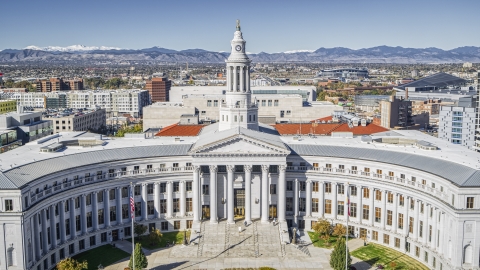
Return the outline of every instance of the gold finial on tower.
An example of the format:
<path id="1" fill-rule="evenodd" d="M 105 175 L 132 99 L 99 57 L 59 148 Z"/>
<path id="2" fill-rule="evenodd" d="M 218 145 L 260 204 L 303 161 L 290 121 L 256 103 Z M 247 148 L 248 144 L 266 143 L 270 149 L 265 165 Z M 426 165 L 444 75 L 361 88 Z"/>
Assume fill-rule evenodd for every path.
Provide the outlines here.
<path id="1" fill-rule="evenodd" d="M 236 30 L 239 31 L 241 30 L 240 24 L 240 20 L 237 19 L 236 22 Z"/>

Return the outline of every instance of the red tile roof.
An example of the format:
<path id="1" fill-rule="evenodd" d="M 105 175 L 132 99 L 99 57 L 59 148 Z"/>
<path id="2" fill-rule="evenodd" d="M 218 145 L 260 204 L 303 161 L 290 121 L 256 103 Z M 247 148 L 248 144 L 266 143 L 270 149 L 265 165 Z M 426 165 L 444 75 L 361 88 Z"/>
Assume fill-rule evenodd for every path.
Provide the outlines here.
<path id="1" fill-rule="evenodd" d="M 278 124 L 274 125 L 274 126 L 280 135 L 308 134 L 325 135 L 329 135 L 333 132 L 351 132 L 355 135 L 369 135 L 380 132 L 388 131 L 388 129 L 382 127 L 371 123 L 366 126 L 356 126 L 351 128 L 345 123 L 337 123 L 323 124 L 319 123 L 315 128 L 311 124 L 307 123 L 301 124 Z"/>
<path id="2" fill-rule="evenodd" d="M 320 122 L 324 121 L 326 122 L 331 121 L 333 120 L 333 116 L 328 116 L 326 117 L 325 117 L 317 119 L 311 121 L 309 122 L 313 122 L 317 121 Z"/>
<path id="3" fill-rule="evenodd" d="M 340 125 L 338 123 L 330 124 L 318 124 L 315 128 L 309 123 L 303 123 L 301 124 L 278 124 L 274 125 L 274 126 L 281 136 L 282 135 L 307 134 L 312 134 L 314 133 L 318 135 L 327 134 L 328 134 L 335 128 Z"/>
<path id="4" fill-rule="evenodd" d="M 184 125 L 174 124 L 164 128 L 155 135 L 156 136 L 197 136 L 201 130 L 204 126 L 205 125 Z"/>

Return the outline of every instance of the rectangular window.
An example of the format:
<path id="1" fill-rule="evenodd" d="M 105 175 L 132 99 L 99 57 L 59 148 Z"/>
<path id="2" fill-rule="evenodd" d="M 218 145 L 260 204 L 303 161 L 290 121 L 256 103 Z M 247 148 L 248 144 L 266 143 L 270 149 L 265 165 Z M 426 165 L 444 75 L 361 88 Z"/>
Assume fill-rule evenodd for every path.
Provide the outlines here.
<path id="1" fill-rule="evenodd" d="M 98 220 L 98 224 L 104 224 L 104 211 L 103 209 L 99 209 L 98 212 L 98 216 L 97 214 Z"/>
<path id="2" fill-rule="evenodd" d="M 74 200 L 75 205 L 75 209 L 81 208 L 80 207 L 80 197 L 76 197 Z"/>
<path id="3" fill-rule="evenodd" d="M 110 210 L 109 208 L 110 212 L 109 213 L 110 221 L 116 221 L 116 206 L 110 206 Z"/>
<path id="4" fill-rule="evenodd" d="M 381 208 L 377 207 L 375 207 L 375 222 L 381 222 Z"/>
<path id="5" fill-rule="evenodd" d="M 149 200 L 148 202 L 147 200 L 147 215 L 154 215 L 155 213 L 154 202 L 153 200 Z"/>
<path id="6" fill-rule="evenodd" d="M 325 193 L 331 193 L 331 183 L 325 183 Z"/>
<path id="7" fill-rule="evenodd" d="M 109 200 L 115 200 L 116 196 L 116 194 L 115 189 L 110 189 L 109 192 Z"/>
<path id="8" fill-rule="evenodd" d="M 342 201 L 338 201 L 337 208 L 337 214 L 343 216 L 344 214 L 344 202 Z"/>
<path id="9" fill-rule="evenodd" d="M 166 221 L 162 222 L 161 223 L 161 230 L 164 231 L 168 231 L 168 222 Z"/>
<path id="10" fill-rule="evenodd" d="M 365 220 L 368 220 L 369 218 L 369 205 L 363 205 L 363 214 L 362 218 Z"/>
<path id="11" fill-rule="evenodd" d="M 173 201 L 173 211 L 174 213 L 179 212 L 180 212 L 180 199 L 178 198 L 174 198 Z"/>
<path id="12" fill-rule="evenodd" d="M 97 195 L 97 202 L 99 203 L 103 202 L 103 192 L 98 192 Z"/>
<path id="13" fill-rule="evenodd" d="M 160 183 L 160 193 L 166 193 L 166 189 L 168 189 L 166 187 L 166 183 Z"/>
<path id="14" fill-rule="evenodd" d="M 299 185 L 300 191 L 306 191 L 306 182 L 302 181 L 303 182 L 299 182 Z"/>
<path id="15" fill-rule="evenodd" d="M 71 255 L 76 252 L 75 251 L 74 245 L 73 243 L 69 245 L 69 254 Z"/>
<path id="16" fill-rule="evenodd" d="M 419 224 L 419 237 L 423 237 L 423 221 L 420 221 Z"/>
<path id="17" fill-rule="evenodd" d="M 357 204 L 355 203 L 351 203 L 350 206 L 350 216 L 353 217 L 357 217 Z"/>
<path id="18" fill-rule="evenodd" d="M 383 243 L 387 245 L 389 245 L 389 235 L 387 234 L 383 234 Z"/>
<path id="19" fill-rule="evenodd" d="M 13 200 L 9 199 L 5 200 L 5 211 L 13 211 Z"/>
<path id="20" fill-rule="evenodd" d="M 279 105 L 279 101 L 278 100 L 274 100 L 274 106 L 278 106 Z"/>
<path id="21" fill-rule="evenodd" d="M 387 210 L 387 225 L 391 226 L 392 224 L 392 212 L 391 210 Z"/>
<path id="22" fill-rule="evenodd" d="M 186 201 L 186 211 L 188 212 L 192 212 L 193 210 L 192 202 L 192 198 L 187 198 Z"/>
<path id="23" fill-rule="evenodd" d="M 92 194 L 90 193 L 91 194 L 87 194 L 86 197 L 86 204 L 87 206 L 91 205 L 92 201 Z"/>
<path id="24" fill-rule="evenodd" d="M 134 186 L 134 196 L 140 196 L 141 194 L 141 186 Z"/>
<path id="25" fill-rule="evenodd" d="M 180 191 L 179 184 L 181 183 L 177 182 L 173 182 L 173 192 L 178 192 Z M 209 194 L 205 194 L 203 195 L 207 195 Z"/>
<path id="26" fill-rule="evenodd" d="M 148 184 L 147 187 L 147 194 L 152 195 L 150 194 L 154 194 L 154 184 Z"/>
<path id="27" fill-rule="evenodd" d="M 340 194 L 344 194 L 344 185 L 343 184 L 339 184 L 338 186 L 337 193 Z"/>
<path id="28" fill-rule="evenodd" d="M 424 251 L 424 261 L 428 263 L 428 252 L 426 251 Z"/>
<path id="29" fill-rule="evenodd" d="M 387 202 L 389 203 L 393 203 L 393 193 L 392 192 L 388 192 L 387 197 Z"/>
<path id="30" fill-rule="evenodd" d="M 357 196 L 357 187 L 355 186 L 350 186 L 350 195 L 353 196 Z"/>
<path id="31" fill-rule="evenodd" d="M 287 181 L 286 186 L 286 190 L 289 191 L 293 191 L 293 181 Z"/>
<path id="32" fill-rule="evenodd" d="M 432 225 L 429 225 L 429 232 L 428 241 L 431 242 L 432 238 Z"/>
<path id="33" fill-rule="evenodd" d="M 87 215 L 86 219 L 87 221 L 87 228 L 91 228 L 92 226 L 92 212 L 88 212 Z"/>
<path id="34" fill-rule="evenodd" d="M 306 211 L 306 198 L 299 198 L 299 211 L 304 212 Z"/>
<path id="35" fill-rule="evenodd" d="M 96 244 L 96 237 L 95 236 L 91 236 L 89 239 L 89 245 L 91 246 L 95 246 Z"/>
<path id="36" fill-rule="evenodd" d="M 167 200 L 165 199 L 161 199 L 160 202 L 160 213 L 165 214 L 167 211 Z M 187 200 L 188 202 L 188 199 Z"/>
<path id="37" fill-rule="evenodd" d="M 127 219 L 129 216 L 129 204 L 122 204 L 122 219 Z"/>
<path id="38" fill-rule="evenodd" d="M 186 191 L 189 192 L 187 191 L 192 191 L 192 182 L 190 181 L 185 183 L 186 185 Z"/>
<path id="39" fill-rule="evenodd" d="M 174 221 L 174 230 L 180 230 L 180 221 Z"/>
<path id="40" fill-rule="evenodd" d="M 312 201 L 312 212 L 317 213 L 318 213 L 318 198 L 313 198 Z M 294 199 L 292 198 L 291 198 L 292 200 Z"/>
<path id="41" fill-rule="evenodd" d="M 397 219 L 398 223 L 398 227 L 399 229 L 403 229 L 403 215 L 404 214 L 400 213 L 398 215 L 398 221 Z"/>
<path id="42" fill-rule="evenodd" d="M 276 194 L 276 184 L 270 184 L 270 194 Z"/>
<path id="43" fill-rule="evenodd" d="M 474 197 L 467 197 L 467 201 L 466 206 L 467 209 L 473 209 L 474 207 Z"/>
<path id="44" fill-rule="evenodd" d="M 378 241 L 378 232 L 376 231 L 372 231 L 372 238 L 374 241 Z"/>
<path id="45" fill-rule="evenodd" d="M 404 206 L 404 196 L 400 195 L 398 196 L 399 200 L 399 204 L 400 206 Z"/>
<path id="46" fill-rule="evenodd" d="M 202 185 L 202 194 L 205 195 L 209 195 L 209 185 Z"/>
<path id="47" fill-rule="evenodd" d="M 400 239 L 399 238 L 395 238 L 395 246 L 396 248 L 400 248 Z"/>
<path id="48" fill-rule="evenodd" d="M 268 100 L 268 106 L 271 107 L 272 105 L 272 100 Z"/>
<path id="49" fill-rule="evenodd" d="M 312 191 L 314 192 L 318 192 L 319 190 L 319 186 L 318 184 L 320 183 L 316 182 L 312 182 Z"/>
<path id="50" fill-rule="evenodd" d="M 413 210 L 414 210 L 415 206 L 415 200 L 412 198 L 410 198 L 410 209 Z"/>
<path id="51" fill-rule="evenodd" d="M 293 211 L 293 197 L 286 197 L 286 211 L 291 211 L 289 212 Z M 318 206 L 318 198 L 317 200 L 317 208 Z M 318 208 L 317 211 L 318 213 Z M 312 200 L 313 202 L 313 199 Z"/>
<path id="52" fill-rule="evenodd" d="M 382 192 L 379 190 L 375 190 L 375 200 L 380 201 L 381 201 Z"/>
<path id="53" fill-rule="evenodd" d="M 107 241 L 107 233 L 105 232 L 103 233 L 101 233 L 101 242 L 103 243 Z"/>
<path id="54" fill-rule="evenodd" d="M 325 202 L 325 214 L 331 214 L 331 200 L 326 199 Z"/>
<path id="55" fill-rule="evenodd" d="M 67 219 L 65 221 L 65 231 L 66 235 L 70 235 L 70 221 L 71 220 Z"/>
<path id="56" fill-rule="evenodd" d="M 135 217 L 140 217 L 142 215 L 141 202 L 135 202 Z"/>
<path id="57" fill-rule="evenodd" d="M 81 224 L 80 215 L 78 215 L 75 217 L 76 225 L 76 230 L 77 232 L 81 230 Z"/>
<path id="58" fill-rule="evenodd" d="M 409 217 L 409 233 L 413 233 L 414 219 L 413 217 Z"/>
<path id="59" fill-rule="evenodd" d="M 369 198 L 369 191 L 371 191 L 367 188 L 363 188 L 363 198 Z"/>

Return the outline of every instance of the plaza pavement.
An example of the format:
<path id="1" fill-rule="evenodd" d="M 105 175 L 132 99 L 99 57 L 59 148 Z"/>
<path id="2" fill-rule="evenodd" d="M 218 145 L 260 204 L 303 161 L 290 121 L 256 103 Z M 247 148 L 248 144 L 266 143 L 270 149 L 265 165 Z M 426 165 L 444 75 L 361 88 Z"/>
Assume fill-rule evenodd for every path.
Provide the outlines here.
<path id="1" fill-rule="evenodd" d="M 330 269 L 329 260 L 331 250 L 313 247 L 308 234 L 301 233 L 298 245 L 286 244 L 281 244 L 279 227 L 271 223 L 265 224 L 255 222 L 246 227 L 240 221 L 235 224 L 230 225 L 223 221 L 213 225 L 207 222 L 202 223 L 199 231 L 189 245 L 185 246 L 181 245 L 151 251 L 143 249 L 149 261 L 148 269 L 160 270 L 175 269 L 209 269 L 242 268 L 255 268 L 266 266 L 284 270 L 291 269 Z M 128 264 L 128 258 L 105 268 L 107 270 L 123 270 Z M 131 253 L 131 243 L 126 241 L 116 241 L 116 247 Z M 365 270 L 370 269 L 370 265 L 353 258 L 352 264 L 359 270 Z M 363 245 L 363 241 L 357 239 L 349 241 L 351 251 Z"/>

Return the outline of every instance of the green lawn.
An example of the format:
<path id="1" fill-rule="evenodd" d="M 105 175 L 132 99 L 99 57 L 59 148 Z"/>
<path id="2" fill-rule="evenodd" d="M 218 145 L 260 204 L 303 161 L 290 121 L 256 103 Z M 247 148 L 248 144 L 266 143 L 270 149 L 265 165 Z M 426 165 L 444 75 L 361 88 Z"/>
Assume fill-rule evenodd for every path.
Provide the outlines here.
<path id="1" fill-rule="evenodd" d="M 316 247 L 332 249 L 334 247 L 338 237 L 334 236 L 331 236 L 328 242 L 328 243 L 322 239 L 319 238 L 319 234 L 314 232 L 308 232 L 308 233 L 313 245 Z M 351 239 L 353 238 L 349 238 L 349 242 Z"/>
<path id="2" fill-rule="evenodd" d="M 85 260 L 88 262 L 88 270 L 94 270 L 98 269 L 98 265 L 102 264 L 104 267 L 109 265 L 122 259 L 129 257 L 131 255 L 126 252 L 117 248 L 116 248 L 109 244 L 108 244 L 86 251 L 74 256 L 73 259 L 81 262 Z"/>
<path id="3" fill-rule="evenodd" d="M 377 244 L 369 243 L 368 245 L 360 248 L 352 252 L 351 251 L 351 255 L 356 257 L 370 264 L 371 265 L 380 264 L 384 266 L 384 269 L 391 269 L 390 264 L 393 260 L 396 264 L 395 269 L 401 269 L 408 270 L 413 269 L 417 270 L 421 269 L 428 270 L 429 268 L 413 258 L 403 253 L 397 251 Z"/>
<path id="4" fill-rule="evenodd" d="M 183 240 L 183 231 L 179 231 L 177 232 L 172 232 L 162 233 L 162 237 L 160 242 L 156 244 L 151 244 L 148 238 L 148 235 L 141 236 L 141 238 L 137 237 L 135 237 L 135 243 L 141 243 L 142 247 L 146 249 L 156 249 L 165 247 L 167 242 L 171 244 L 173 240 L 177 244 L 182 244 Z M 187 231 L 187 241 L 189 241 L 190 235 L 190 231 Z M 126 240 L 131 242 L 131 238 L 127 239 Z"/>

